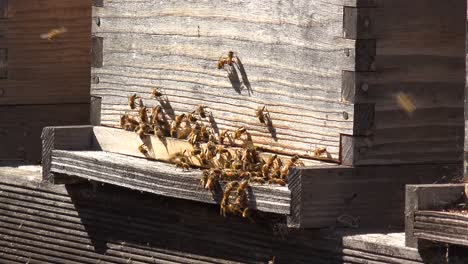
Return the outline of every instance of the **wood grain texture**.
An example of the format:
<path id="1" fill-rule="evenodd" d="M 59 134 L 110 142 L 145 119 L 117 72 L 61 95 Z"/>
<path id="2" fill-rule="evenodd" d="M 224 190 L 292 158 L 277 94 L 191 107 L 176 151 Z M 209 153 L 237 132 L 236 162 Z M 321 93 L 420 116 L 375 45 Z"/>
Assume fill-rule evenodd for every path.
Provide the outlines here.
<path id="1" fill-rule="evenodd" d="M 442 210 L 447 206 L 459 200 L 464 194 L 465 188 L 464 184 L 428 184 L 424 185 L 410 185 L 406 186 L 405 225 L 405 233 L 406 237 L 405 242 L 407 246 L 418 248 L 418 239 L 415 235 L 415 228 L 416 215 L 418 211 L 437 210 Z"/>
<path id="2" fill-rule="evenodd" d="M 276 263 L 384 263 L 411 264 L 420 263 L 446 263 L 439 260 L 446 255 L 444 250 L 431 252 L 436 255 L 429 258 L 426 253 L 404 246 L 403 233 L 375 234 L 351 234 L 343 230 L 327 231 L 307 230 L 281 235 L 273 225 L 261 222 L 253 224 L 237 219 L 219 217 L 217 210 L 200 204 L 181 200 L 170 200 L 106 185 L 93 190 L 88 184 L 66 186 L 40 185 L 41 175 L 37 171 L 35 176 L 25 177 L 23 168 L 9 169 L 7 173 L 0 166 L 0 261 L 11 263 L 97 263 L 152 263 L 266 263 L 275 256 Z"/>
<path id="3" fill-rule="evenodd" d="M 364 8 L 376 40 L 375 72 L 357 72 L 352 76 L 344 76 L 356 81 L 350 86 L 343 85 L 343 98 L 354 103 L 375 103 L 375 130 L 372 137 L 368 139 L 365 146 L 360 145 L 355 147 L 365 148 L 356 159 L 355 165 L 395 164 L 400 163 L 429 163 L 460 162 L 462 158 L 462 142 L 463 90 L 465 78 L 465 47 L 466 1 L 451 0 L 447 2 L 418 0 L 409 2 L 404 0 L 389 1 L 377 0 L 374 8 Z M 397 96 L 400 92 L 408 96 L 416 108 L 414 112 L 408 114 L 398 105 Z"/>
<path id="4" fill-rule="evenodd" d="M 289 220 L 289 226 L 299 228 L 322 228 L 332 226 L 341 221 L 340 219 L 345 218 L 355 223 L 355 227 L 366 228 L 403 227 L 405 206 L 404 188 L 406 184 L 421 183 L 431 183 L 442 180 L 448 181 L 453 178 L 460 177 L 461 167 L 458 163 L 449 165 L 415 165 L 350 167 L 343 166 L 303 168 L 293 168 L 289 176 L 289 187 L 291 191 L 291 216 Z"/>
<path id="5" fill-rule="evenodd" d="M 452 244 L 453 245 L 468 246 L 468 215 L 461 213 L 457 213 L 423 210 L 415 211 L 414 232 L 414 236 L 419 239 L 423 239 L 436 242 Z"/>
<path id="6" fill-rule="evenodd" d="M 93 69 L 93 74 L 99 76 L 101 82 L 92 85 L 92 94 L 103 98 L 102 125 L 117 125 L 119 115 L 127 111 L 126 97 L 135 92 L 146 98 L 153 87 L 161 87 L 176 113 L 191 111 L 199 104 L 207 104 L 219 128 L 232 130 L 239 126 L 246 126 L 252 133 L 254 141 L 260 146 L 270 150 L 305 155 L 317 147 L 326 147 L 335 159 L 339 154 L 339 133 L 352 133 L 353 107 L 340 101 L 342 70 L 354 70 L 355 40 L 342 39 L 343 23 L 343 1 L 304 1 L 284 3 L 280 1 L 256 1 L 252 3 L 239 2 L 235 4 L 217 1 L 198 3 L 186 1 L 118 1 L 106 2 L 104 8 L 94 8 L 94 17 L 99 18 L 100 26 L 93 25 L 93 34 L 104 39 L 103 68 Z M 242 67 L 237 68 L 229 74 L 225 71 L 216 69 L 217 60 L 229 50 L 234 50 L 241 60 Z M 275 131 L 273 138 L 267 127 L 259 123 L 255 116 L 255 109 L 265 104 L 270 113 Z M 343 118 L 343 111 L 349 115 L 348 121 Z"/>
<path id="7" fill-rule="evenodd" d="M 136 158 L 100 151 L 69 151 L 53 150 L 52 154 L 51 171 L 54 172 L 106 183 L 165 196 L 185 199 L 207 203 L 219 203 L 221 199 L 221 193 L 213 193 L 203 188 L 200 184 L 200 180 L 202 173 L 200 170 L 183 171 L 176 169 L 176 165 Z M 252 184 L 249 193 L 249 201 L 252 208 L 262 211 L 283 214 L 289 214 L 290 210 L 290 192 L 287 187 L 281 187 L 270 185 L 260 185 Z"/>
<path id="8" fill-rule="evenodd" d="M 59 104 L 55 105 L 28 105 L 6 106 L 0 106 L 0 160 L 18 160 L 25 161 L 37 164 L 41 162 L 41 141 L 40 136 L 43 128 L 47 126 L 68 125 L 77 125 L 89 123 L 89 104 Z"/>
<path id="9" fill-rule="evenodd" d="M 4 91 L 3 96 L 0 96 L 0 105 L 31 104 L 84 103 L 89 102 L 90 56 L 91 0 L 76 1 L 72 0 L 52 0 L 48 1 L 36 0 L 9 0 L 7 11 L 8 18 L 0 20 L 0 48 L 8 48 L 8 80 L 2 81 L 1 86 Z M 44 40 L 39 36 L 55 28 L 65 27 L 68 31 L 53 41 Z M 1 1 L 0 16 L 6 9 L 2 8 L 7 1 Z"/>

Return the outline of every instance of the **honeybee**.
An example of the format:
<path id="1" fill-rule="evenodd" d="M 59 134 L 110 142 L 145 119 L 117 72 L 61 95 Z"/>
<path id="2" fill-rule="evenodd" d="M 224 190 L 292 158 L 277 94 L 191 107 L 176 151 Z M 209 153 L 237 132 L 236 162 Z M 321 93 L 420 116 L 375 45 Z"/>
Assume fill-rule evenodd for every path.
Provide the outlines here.
<path id="1" fill-rule="evenodd" d="M 176 168 L 180 168 L 184 171 L 189 171 L 190 169 L 190 165 L 187 163 L 181 160 L 180 159 L 177 163 L 176 161 Z"/>
<path id="2" fill-rule="evenodd" d="M 285 186 L 286 184 L 287 183 L 283 180 L 282 179 L 272 178 L 273 179 L 269 179 L 268 183 L 273 184 L 277 184 L 281 186 Z"/>
<path id="3" fill-rule="evenodd" d="M 159 116 L 162 112 L 162 107 L 158 105 L 158 106 L 153 107 L 151 110 L 151 124 L 157 124 L 161 125 L 162 123 L 160 119 L 159 120 Z"/>
<path id="4" fill-rule="evenodd" d="M 128 97 L 128 103 L 130 107 L 132 110 L 136 108 L 136 99 L 140 98 L 136 95 L 138 94 L 134 94 Z"/>
<path id="5" fill-rule="evenodd" d="M 224 144 L 224 139 L 228 137 L 229 137 L 229 135 L 227 131 L 225 130 L 224 130 L 220 132 L 219 135 L 219 142 L 220 144 Z"/>
<path id="6" fill-rule="evenodd" d="M 242 213 L 242 217 L 245 218 L 249 218 L 250 220 L 251 216 L 251 211 L 253 211 L 249 208 L 245 208 Z"/>
<path id="7" fill-rule="evenodd" d="M 194 123 L 199 120 L 191 113 L 186 113 L 185 115 L 188 121 L 192 123 Z"/>
<path id="8" fill-rule="evenodd" d="M 319 157 L 323 154 L 327 152 L 327 150 L 324 146 L 324 148 L 316 148 L 314 151 L 314 157 Z"/>
<path id="9" fill-rule="evenodd" d="M 205 152 L 202 151 L 199 155 L 200 160 L 202 165 L 207 166 L 209 164 L 209 160 L 207 156 L 207 150 L 203 151 Z"/>
<path id="10" fill-rule="evenodd" d="M 216 145 L 213 141 L 209 141 L 206 146 L 208 150 L 208 151 L 212 151 L 212 152 L 216 150 Z"/>
<path id="11" fill-rule="evenodd" d="M 210 174 L 208 170 L 203 170 L 202 176 L 200 180 L 200 183 L 202 187 L 205 187 L 206 184 L 209 176 Z"/>
<path id="12" fill-rule="evenodd" d="M 202 153 L 202 149 L 201 149 L 199 144 L 195 144 L 194 147 L 195 148 L 191 151 L 191 155 L 193 156 L 200 155 Z"/>
<path id="13" fill-rule="evenodd" d="M 202 118 L 206 118 L 206 113 L 205 109 L 208 107 L 204 105 L 198 105 L 196 111 L 198 115 Z"/>
<path id="14" fill-rule="evenodd" d="M 176 138 L 177 138 L 177 131 L 178 133 L 177 127 L 178 129 L 177 121 L 175 120 L 174 119 L 171 123 L 170 129 L 170 133 L 171 137 Z"/>
<path id="15" fill-rule="evenodd" d="M 265 113 L 266 109 L 266 106 L 261 107 L 263 108 L 258 107 L 258 109 L 256 111 L 256 115 L 260 122 L 260 123 L 264 124 L 266 123 L 266 119 L 268 118 L 267 114 Z"/>
<path id="16" fill-rule="evenodd" d="M 236 129 L 234 137 L 235 139 L 239 139 L 242 135 L 243 134 L 247 132 L 246 128 L 242 126 L 242 127 Z"/>
<path id="17" fill-rule="evenodd" d="M 137 134 L 138 134 L 140 138 L 144 138 L 145 135 L 147 131 L 147 125 L 144 123 L 140 123 L 138 127 Z"/>
<path id="18" fill-rule="evenodd" d="M 157 99 L 161 97 L 162 96 L 164 95 L 159 91 L 159 89 L 158 88 L 154 88 L 152 91 L 151 96 L 151 98 L 153 98 Z"/>
<path id="19" fill-rule="evenodd" d="M 243 180 L 239 185 L 237 189 L 237 196 L 242 195 L 240 194 L 245 193 L 248 186 L 248 180 Z"/>
<path id="20" fill-rule="evenodd" d="M 208 178 L 204 187 L 209 190 L 214 190 L 214 188 L 219 179 L 219 177 L 221 173 L 221 171 L 217 170 L 211 170 L 210 174 L 209 174 Z"/>
<path id="21" fill-rule="evenodd" d="M 236 160 L 234 160 L 231 165 L 231 168 L 237 170 L 242 169 L 243 165 L 242 161 Z"/>
<path id="22" fill-rule="evenodd" d="M 137 120 L 133 119 L 133 118 L 126 114 L 125 114 L 121 116 L 120 121 L 120 126 L 124 129 L 130 131 L 135 131 L 137 128 L 139 124 Z"/>
<path id="23" fill-rule="evenodd" d="M 147 146 L 144 144 L 142 144 L 138 146 L 138 148 L 139 152 L 143 154 L 143 155 L 147 155 L 149 151 Z"/>
<path id="24" fill-rule="evenodd" d="M 251 177 L 251 173 L 247 171 L 242 172 L 239 176 L 241 178 L 245 178 L 247 179 Z"/>
<path id="25" fill-rule="evenodd" d="M 148 121 L 147 108 L 143 106 L 144 107 L 140 108 L 138 112 L 139 116 L 140 122 L 145 123 L 145 124 L 149 122 Z"/>
<path id="26" fill-rule="evenodd" d="M 221 56 L 218 61 L 218 65 L 217 67 L 219 70 L 224 68 L 226 61 L 224 57 L 222 56 Z"/>
<path id="27" fill-rule="evenodd" d="M 304 166 L 304 163 L 298 160 L 300 159 L 298 155 L 296 155 L 292 157 L 290 162 L 292 162 L 292 164 L 302 166 Z"/>
<path id="28" fill-rule="evenodd" d="M 67 32 L 68 31 L 65 27 L 61 27 L 61 28 L 52 29 L 48 32 L 40 35 L 40 38 L 43 39 L 47 39 L 48 41 L 52 41 L 54 40 L 60 35 Z"/>
<path id="29" fill-rule="evenodd" d="M 181 114 L 177 116 L 176 116 L 175 120 L 177 128 L 180 124 L 181 124 L 183 120 L 186 116 L 183 112 L 182 114 Z"/>
<path id="30" fill-rule="evenodd" d="M 204 141 L 208 141 L 210 137 L 210 132 L 207 126 L 206 125 L 202 125 L 200 128 L 200 135 L 202 140 Z"/>
<path id="31" fill-rule="evenodd" d="M 225 169 L 222 173 L 223 178 L 230 179 L 235 179 L 239 177 L 239 174 L 237 170 Z"/>
<path id="32" fill-rule="evenodd" d="M 234 53 L 233 51 L 229 51 L 228 54 L 228 56 L 226 62 L 228 65 L 232 66 L 232 65 L 234 61 Z"/>

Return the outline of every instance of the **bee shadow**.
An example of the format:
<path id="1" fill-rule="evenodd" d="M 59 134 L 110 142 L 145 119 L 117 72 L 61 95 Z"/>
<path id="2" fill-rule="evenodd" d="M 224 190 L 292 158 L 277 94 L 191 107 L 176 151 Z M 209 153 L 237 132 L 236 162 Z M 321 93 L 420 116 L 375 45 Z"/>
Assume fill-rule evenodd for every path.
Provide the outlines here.
<path id="1" fill-rule="evenodd" d="M 251 85 L 244 67 L 242 63 L 242 62 L 239 57 L 235 57 L 237 58 L 237 65 L 239 69 L 242 79 L 242 81 L 245 87 L 246 87 L 249 94 L 249 95 L 253 94 L 253 89 L 252 91 Z"/>
<path id="2" fill-rule="evenodd" d="M 271 136 L 274 140 L 276 142 L 278 141 L 276 129 L 273 124 L 273 122 L 269 116 L 269 114 L 266 121 L 267 128 Z"/>
<path id="3" fill-rule="evenodd" d="M 168 98 L 166 96 L 166 98 L 158 100 L 158 101 L 166 114 L 167 115 L 172 119 L 176 118 L 175 117 L 175 112 L 171 105 L 171 104 Z M 163 118 L 166 122 L 167 120 L 167 119 L 164 115 Z"/>
<path id="4" fill-rule="evenodd" d="M 239 94 L 241 94 L 242 86 L 238 73 L 235 67 L 230 65 L 229 70 L 227 70 L 228 74 L 228 78 L 234 90 Z"/>
<path id="5" fill-rule="evenodd" d="M 219 128 L 215 119 L 214 118 L 212 113 L 210 113 L 209 116 L 209 122 L 214 133 L 219 134 Z"/>

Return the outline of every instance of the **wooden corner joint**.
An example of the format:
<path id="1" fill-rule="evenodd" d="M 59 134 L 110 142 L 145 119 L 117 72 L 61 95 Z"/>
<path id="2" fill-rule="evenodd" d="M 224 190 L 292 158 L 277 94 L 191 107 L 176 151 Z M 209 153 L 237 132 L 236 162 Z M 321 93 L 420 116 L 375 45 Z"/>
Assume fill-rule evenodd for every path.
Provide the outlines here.
<path id="1" fill-rule="evenodd" d="M 375 22 L 375 7 L 368 7 L 370 6 L 362 7 L 363 6 L 353 7 L 345 6 L 343 12 L 343 38 L 348 39 L 356 39 L 354 40 L 363 39 L 376 39 L 375 28 L 374 24 Z"/>
<path id="2" fill-rule="evenodd" d="M 61 178 L 60 182 L 56 181 L 53 173 L 51 173 L 52 157 L 52 150 L 89 150 L 92 148 L 93 134 L 93 126 L 87 125 L 83 126 L 69 126 L 47 127 L 44 128 L 41 135 L 42 143 L 42 171 L 43 181 L 55 184 L 63 184 L 68 183 Z"/>

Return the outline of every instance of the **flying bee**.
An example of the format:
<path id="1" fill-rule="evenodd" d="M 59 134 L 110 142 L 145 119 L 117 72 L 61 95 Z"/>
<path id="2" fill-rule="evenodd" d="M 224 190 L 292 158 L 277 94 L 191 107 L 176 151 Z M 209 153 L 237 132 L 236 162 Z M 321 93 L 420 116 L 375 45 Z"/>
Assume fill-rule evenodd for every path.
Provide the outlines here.
<path id="1" fill-rule="evenodd" d="M 151 96 L 151 98 L 157 99 L 161 97 L 162 96 L 164 95 L 159 91 L 159 89 L 158 88 L 154 88 L 152 91 Z"/>
<path id="2" fill-rule="evenodd" d="M 314 157 L 318 157 L 323 156 L 321 155 L 327 152 L 327 150 L 324 146 L 324 148 L 316 148 L 314 151 Z"/>
<path id="3" fill-rule="evenodd" d="M 132 110 L 136 108 L 136 99 L 140 98 L 136 95 L 138 94 L 134 94 L 128 97 L 128 103 L 130 107 Z"/>
<path id="4" fill-rule="evenodd" d="M 61 27 L 61 28 L 52 29 L 48 32 L 40 35 L 40 38 L 43 39 L 47 39 L 48 41 L 52 41 L 56 39 L 59 36 L 68 31 L 65 27 Z"/>
<path id="5" fill-rule="evenodd" d="M 206 118 L 206 113 L 205 109 L 208 107 L 204 105 L 198 105 L 196 111 L 197 114 L 202 118 Z"/>
<path id="6" fill-rule="evenodd" d="M 287 183 L 283 180 L 282 179 L 272 178 L 273 179 L 269 179 L 268 183 L 273 184 L 277 184 L 281 186 L 285 186 L 286 184 Z"/>
<path id="7" fill-rule="evenodd" d="M 260 122 L 260 123 L 265 124 L 266 124 L 266 120 L 268 119 L 268 115 L 264 112 L 268 111 L 266 110 L 266 106 L 261 107 L 263 108 L 258 107 L 258 109 L 256 111 L 256 115 Z"/>
<path id="8" fill-rule="evenodd" d="M 237 139 L 239 139 L 242 135 L 243 134 L 247 132 L 246 128 L 244 127 L 239 127 L 241 128 L 237 128 L 235 132 L 234 138 Z"/>
<path id="9" fill-rule="evenodd" d="M 143 155 L 147 155 L 149 151 L 147 146 L 144 144 L 142 144 L 138 146 L 138 148 L 139 152 L 143 154 Z"/>

